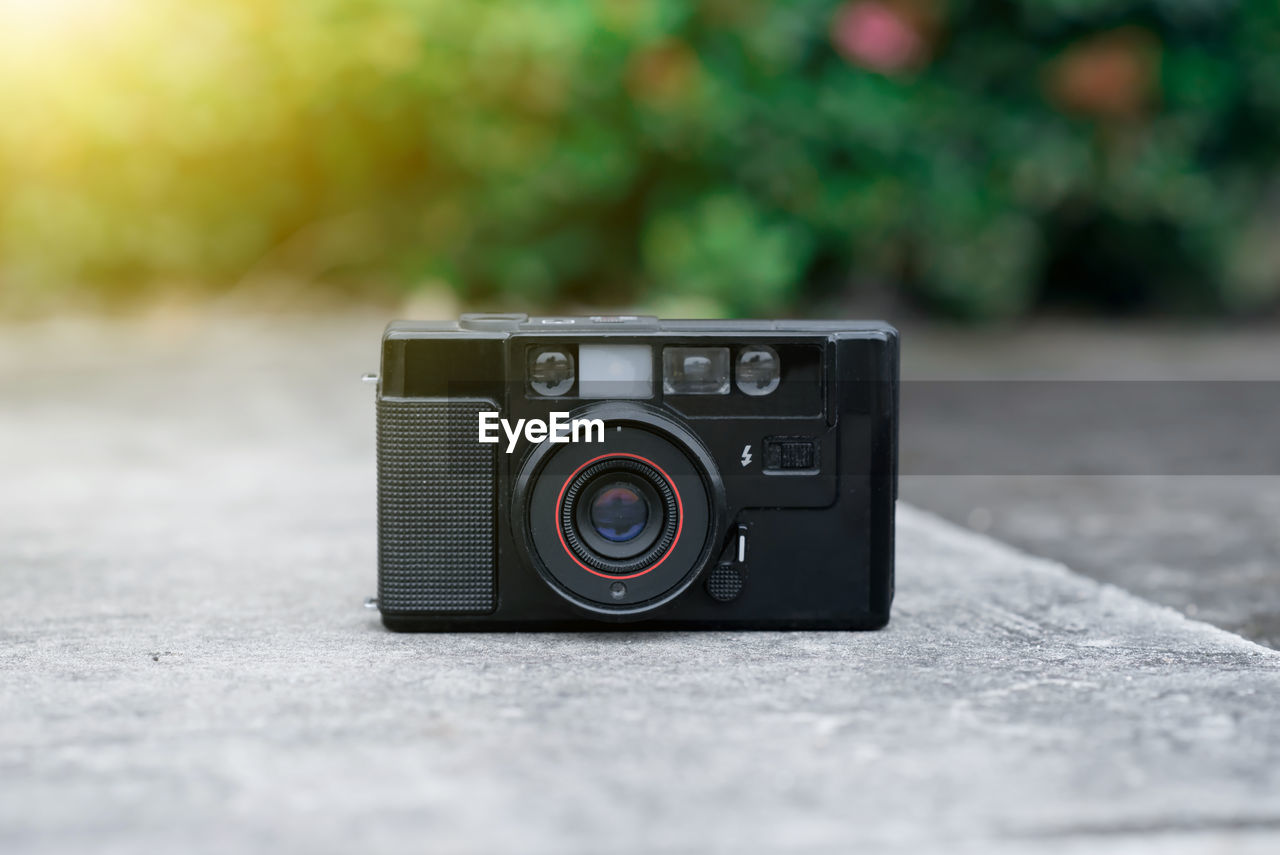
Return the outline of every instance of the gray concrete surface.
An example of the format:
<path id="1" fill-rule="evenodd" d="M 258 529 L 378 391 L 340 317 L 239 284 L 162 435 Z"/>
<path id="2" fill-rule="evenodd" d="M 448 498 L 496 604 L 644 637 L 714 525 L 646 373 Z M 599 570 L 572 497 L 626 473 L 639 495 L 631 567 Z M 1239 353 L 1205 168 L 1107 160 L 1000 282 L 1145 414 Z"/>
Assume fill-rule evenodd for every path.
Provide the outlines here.
<path id="1" fill-rule="evenodd" d="M 130 325 L 56 324 L 5 331 L 0 350 L 0 852 L 382 851 L 583 853 L 684 852 L 1275 852 L 1280 840 L 1280 654 L 904 506 L 899 512 L 899 596 L 892 626 L 880 633 L 401 636 L 385 633 L 358 602 L 372 590 L 374 545 L 370 391 L 354 381 L 373 361 L 379 319 L 225 322 L 182 315 Z"/>
<path id="2" fill-rule="evenodd" d="M 1013 330 L 956 330 L 907 326 L 904 337 L 903 446 L 902 496 L 955 522 L 1068 564 L 1075 570 L 1125 588 L 1275 648 L 1280 648 L 1280 379 L 1280 329 L 1268 327 L 1200 327 L 1043 323 Z"/>

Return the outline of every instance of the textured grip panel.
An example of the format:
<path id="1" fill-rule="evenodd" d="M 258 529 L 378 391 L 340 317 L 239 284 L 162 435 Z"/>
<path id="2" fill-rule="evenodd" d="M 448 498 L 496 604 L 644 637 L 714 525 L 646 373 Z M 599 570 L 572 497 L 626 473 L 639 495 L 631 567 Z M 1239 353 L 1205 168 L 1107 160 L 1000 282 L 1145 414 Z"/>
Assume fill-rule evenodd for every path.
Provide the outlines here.
<path id="1" fill-rule="evenodd" d="M 436 401 L 378 402 L 379 609 L 395 613 L 488 613 L 495 608 L 495 542 L 496 446 L 477 442 L 478 412 L 499 409 L 492 401 Z"/>

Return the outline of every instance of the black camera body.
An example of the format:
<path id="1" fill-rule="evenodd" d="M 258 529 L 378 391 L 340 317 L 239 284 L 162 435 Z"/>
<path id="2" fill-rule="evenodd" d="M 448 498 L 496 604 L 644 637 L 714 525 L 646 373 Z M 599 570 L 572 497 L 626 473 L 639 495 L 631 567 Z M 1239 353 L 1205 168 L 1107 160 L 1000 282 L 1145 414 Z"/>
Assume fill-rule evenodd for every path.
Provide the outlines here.
<path id="1" fill-rule="evenodd" d="M 450 322 L 394 322 L 384 331 L 377 401 L 379 548 L 378 604 L 385 626 L 400 631 L 671 629 L 875 629 L 887 624 L 894 590 L 894 512 L 897 486 L 898 334 L 891 326 L 875 322 L 666 320 L 643 316 L 545 317 L 475 313 Z"/>

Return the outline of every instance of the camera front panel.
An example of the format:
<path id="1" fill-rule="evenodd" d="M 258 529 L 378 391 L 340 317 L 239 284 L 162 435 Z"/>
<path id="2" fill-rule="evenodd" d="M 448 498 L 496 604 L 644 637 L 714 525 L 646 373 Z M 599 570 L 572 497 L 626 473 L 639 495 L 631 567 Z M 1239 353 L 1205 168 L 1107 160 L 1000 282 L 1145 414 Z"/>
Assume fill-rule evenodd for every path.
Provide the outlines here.
<path id="1" fill-rule="evenodd" d="M 892 541 L 896 424 L 896 335 L 887 327 L 805 329 L 745 324 L 669 322 L 646 329 L 552 328 L 526 323 L 509 330 L 391 329 L 385 342 L 381 402 L 465 406 L 477 416 L 489 412 L 488 443 L 454 425 L 450 436 L 492 462 L 492 493 L 445 478 L 434 485 L 458 500 L 447 513 L 422 495 L 387 513 L 384 492 L 380 600 L 385 622 L 394 629 L 534 629 L 628 627 L 871 628 L 885 623 L 892 594 Z M 492 608 L 440 610 L 428 599 L 383 601 L 384 593 L 418 573 L 444 592 L 461 577 L 481 592 L 485 548 L 492 557 Z M 420 549 L 421 561 L 387 565 L 388 545 L 421 544 L 386 528 L 408 528 L 417 502 L 418 514 L 433 514 L 448 526 L 417 524 L 420 539 L 436 533 L 436 547 Z M 398 446 L 380 454 L 380 485 L 395 480 L 399 458 L 410 452 Z M 456 474 L 467 457 L 458 448 L 442 471 Z M 601 422 L 602 431 L 573 433 L 577 421 Z M 459 556 L 449 577 L 441 570 L 451 549 Z M 478 512 L 491 499 L 492 516 Z"/>

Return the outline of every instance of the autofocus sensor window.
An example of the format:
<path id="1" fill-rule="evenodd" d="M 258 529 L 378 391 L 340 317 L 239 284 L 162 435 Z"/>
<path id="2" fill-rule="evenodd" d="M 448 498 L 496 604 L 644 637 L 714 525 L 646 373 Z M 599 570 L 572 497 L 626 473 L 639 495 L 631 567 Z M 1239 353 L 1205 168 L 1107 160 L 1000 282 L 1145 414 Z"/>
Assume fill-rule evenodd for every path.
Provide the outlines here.
<path id="1" fill-rule="evenodd" d="M 730 364 L 729 347 L 666 347 L 663 351 L 663 394 L 724 395 L 730 392 Z"/>
<path id="2" fill-rule="evenodd" d="M 736 368 L 736 385 L 744 393 L 751 396 L 763 396 L 772 393 L 779 385 L 781 372 L 778 354 L 773 348 L 762 345 L 745 346 L 740 352 Z"/>
<path id="3" fill-rule="evenodd" d="M 573 385 L 575 377 L 573 356 L 567 347 L 541 347 L 531 349 L 529 353 L 528 366 L 529 387 L 536 394 L 549 397 L 559 397 L 569 392 Z"/>

